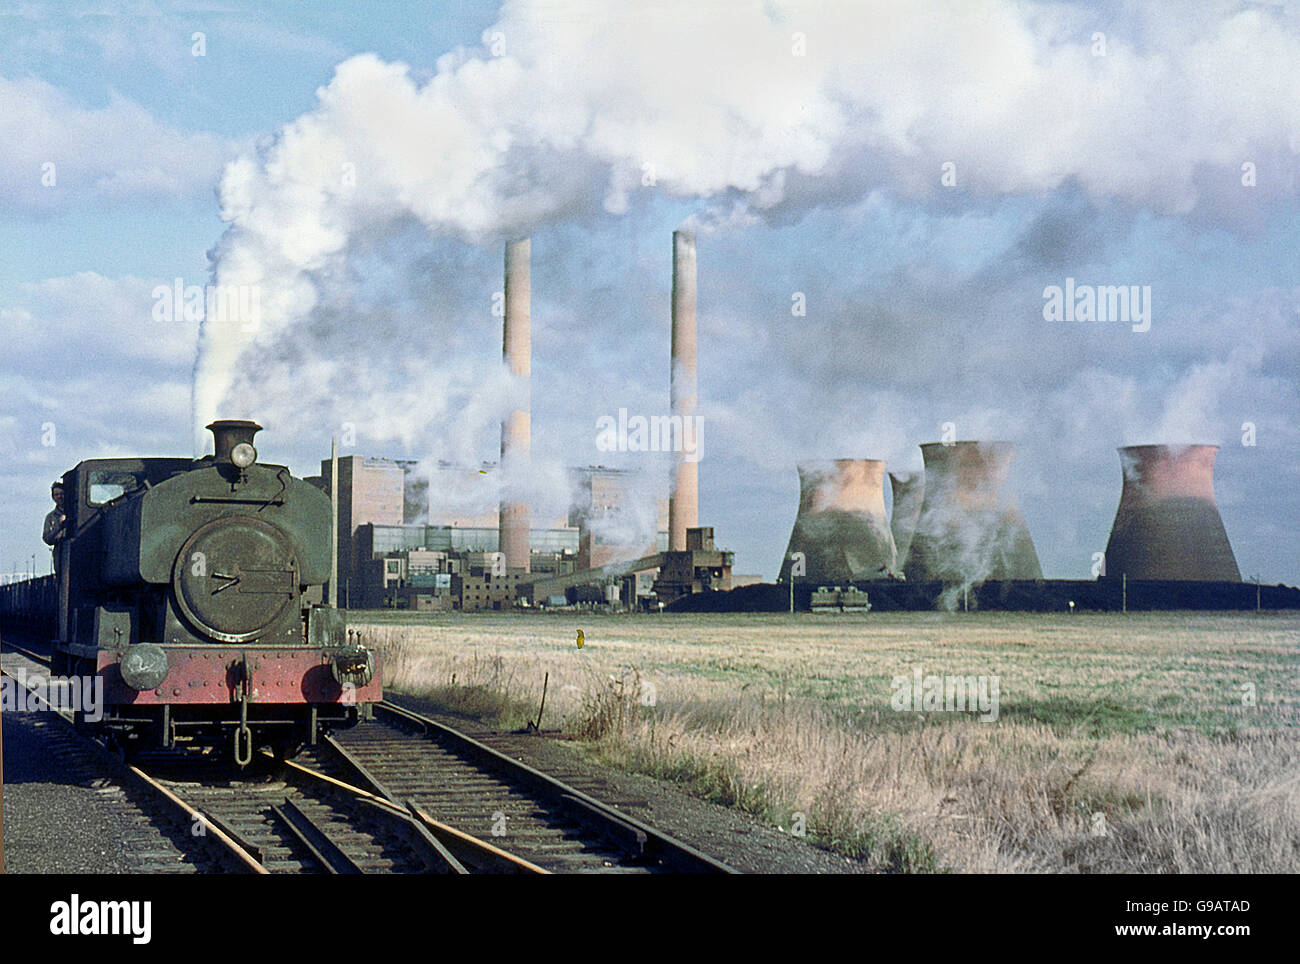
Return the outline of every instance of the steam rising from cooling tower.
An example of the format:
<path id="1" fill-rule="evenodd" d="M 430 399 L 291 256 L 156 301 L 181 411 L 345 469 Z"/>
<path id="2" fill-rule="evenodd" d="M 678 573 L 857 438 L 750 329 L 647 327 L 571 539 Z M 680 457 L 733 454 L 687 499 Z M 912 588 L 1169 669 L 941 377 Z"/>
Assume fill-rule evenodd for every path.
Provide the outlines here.
<path id="1" fill-rule="evenodd" d="M 924 495 L 905 571 L 908 581 L 934 580 L 970 586 L 987 580 L 1042 579 L 1042 573 L 1036 550 L 1023 518 L 1006 487 L 1009 470 L 1016 449 L 1008 442 L 963 442 L 922 444 L 925 469 Z"/>
<path id="2" fill-rule="evenodd" d="M 922 504 L 925 486 L 925 473 L 920 471 L 908 473 L 889 473 L 893 501 L 891 517 L 891 528 L 897 555 L 897 567 L 900 571 L 906 566 Z"/>
<path id="3" fill-rule="evenodd" d="M 1119 448 L 1123 474 L 1123 490 L 1105 556 L 1105 574 L 1111 578 L 1126 575 L 1128 579 L 1240 581 L 1240 573 L 1214 498 L 1213 474 L 1217 445 L 1142 445 Z"/>
<path id="4" fill-rule="evenodd" d="M 816 584 L 843 584 L 851 581 L 885 577 L 895 569 L 895 547 L 886 513 L 883 496 L 884 462 L 879 460 L 842 459 L 803 463 L 798 466 L 800 485 L 799 510 L 781 569 L 781 580 L 789 579 L 792 553 L 801 551 L 805 557 L 806 573 L 798 579 Z"/>
<path id="5" fill-rule="evenodd" d="M 512 375 L 524 382 L 524 408 L 513 410 L 502 424 L 501 457 L 504 497 L 501 503 L 499 521 L 499 548 L 504 555 L 507 568 L 528 571 L 530 567 L 530 529 L 529 508 L 520 495 L 530 456 L 530 391 L 529 386 L 531 359 L 530 313 L 530 239 L 508 242 L 505 251 L 505 314 L 503 330 L 503 358 Z"/>
<path id="6" fill-rule="evenodd" d="M 683 427 L 695 413 L 697 405 L 697 265 L 695 236 L 680 230 L 673 233 L 673 274 L 671 304 L 671 378 L 670 389 L 672 414 Z M 698 526 L 698 461 L 687 461 L 686 452 L 678 452 L 673 487 L 669 504 L 669 550 L 686 551 L 686 529 Z"/>

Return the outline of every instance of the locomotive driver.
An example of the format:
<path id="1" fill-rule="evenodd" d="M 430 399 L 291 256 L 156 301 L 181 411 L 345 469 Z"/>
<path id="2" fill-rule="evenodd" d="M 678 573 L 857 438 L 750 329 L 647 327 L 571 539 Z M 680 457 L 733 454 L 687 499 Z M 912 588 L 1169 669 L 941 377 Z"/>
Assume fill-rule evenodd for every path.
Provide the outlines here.
<path id="1" fill-rule="evenodd" d="M 51 487 L 51 496 L 55 504 L 55 508 L 49 512 L 45 518 L 43 530 L 43 542 L 53 547 L 56 570 L 59 564 L 59 558 L 58 545 L 65 536 L 66 518 L 64 507 L 64 491 L 61 482 L 54 482 Z"/>

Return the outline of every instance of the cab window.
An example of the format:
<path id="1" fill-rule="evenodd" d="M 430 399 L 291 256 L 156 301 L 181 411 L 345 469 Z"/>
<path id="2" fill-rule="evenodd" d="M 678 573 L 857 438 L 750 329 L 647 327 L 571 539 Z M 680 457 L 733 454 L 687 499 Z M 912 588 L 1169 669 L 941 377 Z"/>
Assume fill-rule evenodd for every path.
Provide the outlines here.
<path id="1" fill-rule="evenodd" d="M 140 479 L 133 473 L 114 470 L 97 470 L 91 472 L 88 480 L 87 495 L 89 504 L 96 506 L 109 502 L 140 487 Z"/>

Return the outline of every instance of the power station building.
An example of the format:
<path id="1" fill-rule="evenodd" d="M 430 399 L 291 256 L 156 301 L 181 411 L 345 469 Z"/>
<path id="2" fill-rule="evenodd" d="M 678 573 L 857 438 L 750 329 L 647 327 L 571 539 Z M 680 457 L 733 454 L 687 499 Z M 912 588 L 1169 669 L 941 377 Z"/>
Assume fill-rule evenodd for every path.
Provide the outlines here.
<path id="1" fill-rule="evenodd" d="M 650 500 L 649 509 L 641 497 L 645 486 L 636 473 L 596 465 L 569 470 L 572 498 L 567 514 L 528 531 L 529 566 L 513 568 L 502 555 L 498 512 L 482 507 L 495 497 L 497 465 L 465 467 L 442 461 L 425 473 L 417 461 L 348 455 L 339 458 L 339 566 L 340 600 L 351 608 L 404 608 L 422 610 L 508 609 L 517 604 L 520 587 L 545 579 L 653 555 L 667 548 L 667 499 Z M 308 480 L 329 492 L 330 462 L 322 459 L 320 476 Z M 648 596 L 655 573 L 651 573 L 635 595 Z"/>
<path id="2" fill-rule="evenodd" d="M 351 608 L 390 607 L 433 610 L 507 609 L 515 605 L 600 600 L 632 608 L 649 608 L 686 594 L 731 589 L 732 553 L 715 548 L 712 528 L 699 527 L 698 451 L 676 453 L 671 491 L 666 499 L 650 488 L 639 473 L 599 465 L 569 469 L 570 505 L 563 518 L 534 520 L 525 485 L 530 473 L 531 283 L 531 240 L 524 238 L 505 245 L 502 362 L 519 385 L 517 406 L 502 417 L 500 463 L 469 467 L 440 462 L 430 470 L 418 462 L 351 455 L 339 459 L 338 599 Z M 698 388 L 696 240 L 689 232 L 675 231 L 672 254 L 670 397 L 673 416 L 681 424 L 696 416 Z M 321 476 L 309 480 L 328 492 L 332 465 L 323 460 Z"/>
<path id="3" fill-rule="evenodd" d="M 867 459 L 840 459 L 831 461 L 806 462 L 799 465 L 800 496 L 798 512 L 780 571 L 783 582 L 793 577 L 812 584 L 836 584 L 868 579 L 891 578 L 896 570 L 896 549 L 883 497 L 884 461 Z"/>
<path id="4" fill-rule="evenodd" d="M 668 499 L 655 497 L 645 490 L 644 480 L 637 474 L 624 470 L 595 466 L 569 470 L 570 484 L 574 497 L 567 524 L 579 530 L 578 569 L 586 570 L 651 555 L 668 549 Z"/>
<path id="5" fill-rule="evenodd" d="M 892 505 L 890 524 L 896 551 L 896 567 L 899 572 L 905 571 L 924 495 L 925 476 L 923 472 L 910 472 L 898 473 L 890 472 L 889 476 L 892 496 Z"/>
<path id="6" fill-rule="evenodd" d="M 505 245 L 502 361 L 519 388 L 501 422 L 500 462 L 472 466 L 348 455 L 339 459 L 338 596 L 345 606 L 469 611 L 543 605 L 612 604 L 632 609 L 665 607 L 686 596 L 721 591 L 758 581 L 733 575 L 733 554 L 716 546 L 712 528 L 700 525 L 699 452 L 676 448 L 667 498 L 636 471 L 599 465 L 568 469 L 568 510 L 559 518 L 543 519 L 529 500 L 531 465 L 531 240 L 526 238 Z M 1016 448 L 1007 442 L 959 441 L 921 444 L 924 472 L 889 473 L 892 511 L 884 505 L 885 462 L 872 459 L 836 459 L 798 464 L 799 506 L 780 569 L 780 581 L 795 589 L 876 581 L 881 594 L 899 596 L 915 586 L 973 586 L 984 583 L 1043 583 L 1037 551 L 1008 481 Z M 1103 576 L 1144 582 L 1240 582 L 1240 573 L 1214 499 L 1215 445 L 1122 447 L 1123 488 L 1105 557 Z M 669 397 L 672 418 L 680 427 L 698 416 L 697 255 L 695 235 L 679 229 L 672 234 Z M 331 465 L 323 460 L 321 476 L 310 480 L 328 492 Z"/>

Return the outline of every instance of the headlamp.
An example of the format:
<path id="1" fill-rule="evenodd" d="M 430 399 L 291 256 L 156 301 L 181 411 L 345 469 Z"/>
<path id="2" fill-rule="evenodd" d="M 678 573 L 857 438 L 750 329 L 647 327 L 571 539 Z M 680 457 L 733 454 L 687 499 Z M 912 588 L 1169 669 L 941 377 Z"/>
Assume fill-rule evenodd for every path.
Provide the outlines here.
<path id="1" fill-rule="evenodd" d="M 231 461 L 239 468 L 244 469 L 252 465 L 256 461 L 257 455 L 256 449 L 250 443 L 242 442 L 233 447 L 230 454 Z"/>

